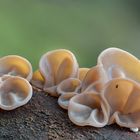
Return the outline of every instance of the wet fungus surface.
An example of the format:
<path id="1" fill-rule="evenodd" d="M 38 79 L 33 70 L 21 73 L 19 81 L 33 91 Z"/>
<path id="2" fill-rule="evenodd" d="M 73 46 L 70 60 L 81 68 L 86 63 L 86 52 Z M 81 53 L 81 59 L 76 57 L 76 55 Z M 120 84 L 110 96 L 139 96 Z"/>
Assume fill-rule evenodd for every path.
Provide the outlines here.
<path id="1" fill-rule="evenodd" d="M 139 128 L 140 126 L 140 69 L 140 61 L 136 57 L 129 53 L 123 50 L 116 48 L 108 48 L 102 52 L 98 57 L 97 61 L 97 65 L 91 68 L 79 68 L 79 65 L 73 53 L 69 51 L 62 49 L 48 52 L 41 57 L 39 64 L 39 69 L 34 74 L 31 82 L 33 86 L 47 92 L 52 96 L 58 97 L 58 104 L 64 109 L 68 110 L 68 114 L 71 121 L 77 125 L 82 126 L 90 125 L 96 127 L 101 127 L 115 123 L 121 126 L 133 129 L 134 128 Z"/>
<path id="2" fill-rule="evenodd" d="M 29 82 L 32 78 L 32 67 L 29 61 L 22 57 L 15 55 L 10 55 L 8 56 L 2 57 L 0 60 L 0 108 L 4 110 L 12 110 L 16 108 L 24 105 L 31 99 L 32 95 L 32 87 Z"/>

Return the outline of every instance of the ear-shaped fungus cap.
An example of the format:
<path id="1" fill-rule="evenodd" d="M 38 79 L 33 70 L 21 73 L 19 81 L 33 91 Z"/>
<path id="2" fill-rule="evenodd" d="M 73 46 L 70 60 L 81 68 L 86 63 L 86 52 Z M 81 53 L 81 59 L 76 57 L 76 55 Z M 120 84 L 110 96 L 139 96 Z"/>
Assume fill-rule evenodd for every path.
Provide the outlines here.
<path id="1" fill-rule="evenodd" d="M 108 104 L 110 108 L 110 119 L 109 124 L 116 122 L 119 125 L 125 127 L 131 128 L 136 127 L 140 127 L 140 84 L 136 83 L 135 81 L 124 79 L 116 79 L 109 82 L 104 90 L 103 94 L 102 94 L 104 99 L 105 99 Z"/>
<path id="2" fill-rule="evenodd" d="M 33 74 L 31 82 L 34 87 L 35 85 L 35 88 L 39 89 L 43 89 L 45 83 L 45 79 L 41 74 L 39 70 L 36 70 Z"/>
<path id="3" fill-rule="evenodd" d="M 59 50 L 57 50 L 51 51 L 42 56 L 41 60 L 40 58 L 39 69 L 41 74 L 45 79 L 44 91 L 46 91 L 52 95 L 53 96 L 58 96 L 56 90 L 58 84 L 64 80 L 68 78 L 73 78 L 77 77 L 78 73 L 78 69 L 79 67 L 76 59 L 73 53 L 67 50 L 61 49 Z"/>
<path id="4" fill-rule="evenodd" d="M 74 78 L 70 78 L 68 79 L 67 79 L 61 82 L 58 86 L 57 90 L 58 94 L 60 94 L 59 98 L 58 99 L 58 104 L 64 109 L 68 109 L 69 101 L 71 98 L 77 94 L 78 94 L 79 90 L 80 90 L 81 82 L 79 79 Z"/>
<path id="5" fill-rule="evenodd" d="M 88 125 L 96 127 L 101 127 L 105 126 L 108 122 L 109 115 L 107 110 L 107 106 L 105 102 L 102 99 L 98 93 L 94 92 L 92 93 L 88 93 L 80 94 L 75 96 L 69 101 L 68 112 L 70 120 L 75 124 L 80 126 L 84 126 Z"/>
<path id="6" fill-rule="evenodd" d="M 125 78 L 132 79 L 138 82 L 140 82 L 140 65 L 140 61 L 135 57 L 129 53 L 123 50 L 116 48 L 110 48 L 105 50 L 99 55 L 98 60 L 98 65 L 102 65 L 101 70 L 107 77 L 106 76 L 107 81 L 108 81 L 115 78 Z"/>
<path id="7" fill-rule="evenodd" d="M 87 91 L 92 91 L 94 90 L 96 92 L 100 90 L 101 90 L 102 86 L 104 85 L 101 83 L 105 80 L 101 80 L 103 81 L 101 82 L 98 81 L 102 81 L 100 80 L 105 78 L 103 76 L 101 72 L 100 74 L 99 68 L 101 68 L 98 66 L 94 67 L 90 69 L 85 68 L 81 68 L 79 74 L 79 79 L 74 78 L 70 78 L 63 81 L 59 84 L 57 90 L 60 95 L 61 93 L 61 95 L 58 100 L 58 103 L 62 108 L 67 109 L 68 109 L 69 100 L 74 96 L 77 94 L 82 93 L 89 92 Z M 79 80 L 81 75 L 82 79 L 81 77 L 82 81 Z M 94 84 L 97 83 L 99 84 Z"/>
<path id="8" fill-rule="evenodd" d="M 24 105 L 31 99 L 32 95 L 32 88 L 30 84 L 26 79 L 16 76 L 3 76 L 2 78 L 1 76 L 0 87 L 0 108 L 4 110 L 12 110 L 23 105 Z"/>
<path id="9" fill-rule="evenodd" d="M 20 56 L 14 55 L 10 55 L 0 58 L 0 77 L 6 74 L 6 75 L 19 76 L 24 78 L 28 80 L 29 81 L 31 80 L 32 76 L 32 67 L 29 61 L 24 58 Z"/>

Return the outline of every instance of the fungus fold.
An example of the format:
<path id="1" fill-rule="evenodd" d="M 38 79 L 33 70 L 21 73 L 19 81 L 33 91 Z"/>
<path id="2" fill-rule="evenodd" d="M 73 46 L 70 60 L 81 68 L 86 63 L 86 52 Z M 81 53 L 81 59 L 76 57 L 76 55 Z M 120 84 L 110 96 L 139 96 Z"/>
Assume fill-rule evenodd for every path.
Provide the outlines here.
<path id="1" fill-rule="evenodd" d="M 20 56 L 14 55 L 10 55 L 0 58 L 0 108 L 4 110 L 12 110 L 16 108 L 24 105 L 31 99 L 32 95 L 32 88 L 29 82 L 31 80 L 32 76 L 32 67 L 29 61 L 24 58 Z"/>
<path id="2" fill-rule="evenodd" d="M 59 50 L 50 51 L 43 55 L 40 60 L 39 64 L 39 68 L 38 72 L 39 72 L 38 74 L 36 73 L 33 74 L 33 78 L 31 82 L 33 86 L 37 87 L 47 92 L 51 95 L 56 97 L 59 96 L 57 92 L 57 86 L 64 80 L 69 78 L 73 78 L 77 77 L 78 73 L 78 69 L 79 67 L 76 59 L 73 53 L 67 50 L 63 49 L 59 49 Z"/>
<path id="3" fill-rule="evenodd" d="M 140 70 L 140 63 L 138 59 L 132 55 L 127 52 L 117 48 L 109 48 L 104 51 L 99 55 L 96 68 L 97 66 L 98 68 L 96 75 L 95 73 L 91 75 L 89 74 L 93 72 L 92 68 L 87 74 L 87 78 L 89 82 L 84 82 L 83 80 L 82 88 L 85 89 L 83 85 L 91 85 L 89 89 L 91 90 L 85 90 L 85 94 L 82 94 L 76 95 L 69 101 L 68 110 L 69 117 L 71 121 L 78 125 L 89 125 L 97 127 L 100 127 L 92 120 L 89 124 L 88 120 L 89 121 L 91 117 L 91 115 L 93 120 L 98 120 L 96 117 L 101 118 L 96 115 L 96 116 L 92 116 L 92 113 L 94 110 L 98 110 L 100 108 L 97 106 L 92 107 L 92 104 L 97 103 L 94 101 L 96 100 L 91 98 L 91 95 L 94 96 L 94 92 L 96 91 L 102 100 L 99 101 L 101 106 L 102 103 L 104 103 L 104 108 L 105 106 L 106 110 L 101 108 L 100 107 L 101 113 L 106 112 L 108 120 L 108 123 L 106 120 L 106 124 L 109 124 L 116 123 L 121 126 L 131 128 L 133 131 L 133 128 L 139 128 L 140 126 Z M 95 86 L 96 81 L 99 81 L 98 86 Z M 102 126 L 104 125 L 104 119 L 101 121 L 103 121 Z M 105 117 L 101 117 L 106 119 L 105 115 L 101 115 Z M 93 83 L 94 87 L 93 89 L 93 87 L 91 83 Z"/>
<path id="4" fill-rule="evenodd" d="M 39 69 L 33 75 L 32 82 L 33 86 L 41 89 L 49 93 L 50 95 L 58 97 L 58 104 L 63 108 L 68 110 L 68 114 L 71 121 L 77 125 L 81 126 L 90 125 L 96 127 L 101 127 L 115 123 L 121 126 L 130 128 L 131 130 L 136 131 L 140 126 L 140 65 L 140 61 L 136 57 L 129 53 L 123 50 L 116 48 L 108 48 L 99 54 L 97 61 L 97 65 L 89 69 L 87 68 L 80 68 L 74 55 L 74 54 L 69 51 L 62 49 L 48 52 L 41 57 L 39 64 Z"/>
<path id="5" fill-rule="evenodd" d="M 19 76 L 24 78 L 28 80 L 29 82 L 32 78 L 32 67 L 29 61 L 24 58 L 20 56 L 14 55 L 7 55 L 9 56 L 5 56 L 1 58 L 0 59 L 0 76 L 2 76 L 6 74 L 9 75 L 15 76 Z"/>
<path id="6" fill-rule="evenodd" d="M 7 76 L 9 77 L 4 78 L 6 77 L 1 77 L 0 88 L 0 108 L 4 110 L 12 110 L 16 108 L 24 105 L 31 99 L 32 95 L 32 88 L 29 82 L 25 79 L 21 77 L 17 76 Z"/>

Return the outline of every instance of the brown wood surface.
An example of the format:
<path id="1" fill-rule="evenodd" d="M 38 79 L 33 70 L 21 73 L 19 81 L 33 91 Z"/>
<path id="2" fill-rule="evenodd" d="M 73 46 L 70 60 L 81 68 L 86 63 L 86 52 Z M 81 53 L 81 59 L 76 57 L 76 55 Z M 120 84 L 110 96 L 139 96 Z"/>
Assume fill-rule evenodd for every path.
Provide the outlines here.
<path id="1" fill-rule="evenodd" d="M 28 104 L 15 110 L 11 111 L 1 111 L 0 114 L 0 140 L 140 140 L 140 133 L 135 133 L 129 131 L 131 130 L 124 128 L 122 128 L 116 125 L 107 126 L 103 128 L 85 127 L 79 127 L 73 124 L 69 119 L 66 111 L 59 107 L 57 103 L 57 98 L 52 97 L 48 96 L 44 93 L 38 92 L 34 92 L 33 98 L 31 100 Z"/>

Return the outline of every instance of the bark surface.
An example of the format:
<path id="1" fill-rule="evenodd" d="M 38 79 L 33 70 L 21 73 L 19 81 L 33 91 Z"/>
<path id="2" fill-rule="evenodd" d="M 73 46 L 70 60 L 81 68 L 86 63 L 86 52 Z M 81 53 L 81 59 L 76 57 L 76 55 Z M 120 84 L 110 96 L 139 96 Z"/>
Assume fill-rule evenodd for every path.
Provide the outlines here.
<path id="1" fill-rule="evenodd" d="M 103 128 L 85 127 L 79 127 L 73 124 L 69 119 L 67 113 L 67 111 L 60 108 L 58 104 L 57 103 L 57 98 L 51 97 L 48 95 L 44 93 L 38 92 L 34 92 L 34 93 L 33 97 L 29 103 L 24 106 L 12 111 L 5 111 L 1 110 L 0 113 L 0 140 L 140 140 L 140 133 L 134 133 L 129 131 L 131 130 L 124 128 L 122 128 L 116 125 L 107 126 Z"/>

